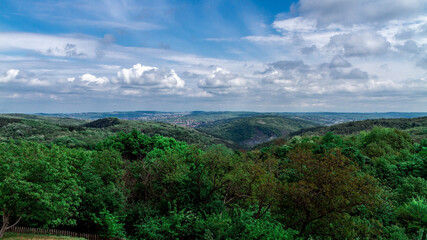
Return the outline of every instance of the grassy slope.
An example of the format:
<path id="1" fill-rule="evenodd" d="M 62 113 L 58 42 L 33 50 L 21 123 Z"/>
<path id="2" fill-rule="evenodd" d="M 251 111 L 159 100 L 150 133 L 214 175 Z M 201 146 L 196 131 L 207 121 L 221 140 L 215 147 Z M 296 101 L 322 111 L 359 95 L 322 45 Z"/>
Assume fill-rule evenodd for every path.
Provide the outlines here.
<path id="1" fill-rule="evenodd" d="M 295 131 L 305 128 L 313 127 L 319 125 L 309 121 L 292 118 L 288 118 L 272 115 L 263 115 L 258 116 L 221 120 L 215 121 L 201 126 L 197 129 L 217 137 L 231 141 L 245 148 L 248 148 L 260 143 L 268 141 L 275 138 L 283 136 Z"/>
<path id="2" fill-rule="evenodd" d="M 168 137 L 172 137 L 178 140 L 204 147 L 214 144 L 226 144 L 233 147 L 231 143 L 223 141 L 207 134 L 192 129 L 165 123 L 120 120 L 117 125 L 97 126 L 100 124 L 90 125 L 87 120 L 68 119 L 22 115 L 0 115 L 0 140 L 19 139 L 24 139 L 38 142 L 47 143 L 51 142 L 72 147 L 77 147 L 92 148 L 97 143 L 102 140 L 121 131 L 126 132 L 136 129 L 146 134 L 151 135 L 159 134 Z"/>

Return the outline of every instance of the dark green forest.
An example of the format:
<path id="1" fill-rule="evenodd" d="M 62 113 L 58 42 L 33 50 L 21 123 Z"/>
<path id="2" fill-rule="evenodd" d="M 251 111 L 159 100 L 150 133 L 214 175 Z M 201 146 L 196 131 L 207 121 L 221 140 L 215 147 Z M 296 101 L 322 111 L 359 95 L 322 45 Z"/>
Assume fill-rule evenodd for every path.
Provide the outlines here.
<path id="1" fill-rule="evenodd" d="M 256 116 L 235 118 L 214 121 L 200 125 L 196 129 L 222 139 L 228 140 L 236 144 L 242 148 L 246 149 L 267 141 L 283 136 L 286 136 L 291 133 L 302 129 L 320 126 L 319 124 L 310 121 L 288 117 L 285 117 L 273 115 L 260 115 Z"/>
<path id="2" fill-rule="evenodd" d="M 111 118 L 90 122 L 81 120 L 56 118 L 51 121 L 44 117 L 3 116 L 0 120 L 0 213 L 3 217 L 0 238 L 6 229 L 12 225 L 45 228 L 55 228 L 88 233 L 96 233 L 106 237 L 133 239 L 396 239 L 427 239 L 427 138 L 423 134 L 427 128 L 424 120 L 401 119 L 394 125 L 371 124 L 369 128 L 361 127 L 356 131 L 347 132 L 334 129 L 321 133 L 299 134 L 274 141 L 249 151 L 241 151 L 231 142 L 191 129 L 163 123 L 127 121 Z M 407 121 L 408 127 L 397 127 Z M 353 122 L 360 127 L 364 122 Z"/>

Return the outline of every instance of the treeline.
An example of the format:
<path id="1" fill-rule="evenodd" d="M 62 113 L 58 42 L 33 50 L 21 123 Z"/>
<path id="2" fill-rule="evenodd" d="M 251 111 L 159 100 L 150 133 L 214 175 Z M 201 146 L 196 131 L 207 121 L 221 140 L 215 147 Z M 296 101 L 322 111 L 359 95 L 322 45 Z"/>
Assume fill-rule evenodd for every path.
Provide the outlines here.
<path id="1" fill-rule="evenodd" d="M 16 224 L 31 227 L 50 227 L 131 239 L 426 239 L 427 209 L 427 138 L 415 144 L 406 132 L 388 128 L 375 128 L 371 131 L 344 137 L 331 133 L 309 138 L 295 137 L 288 141 L 248 152 L 237 152 L 221 145 L 214 145 L 206 149 L 157 135 L 150 137 L 135 130 L 128 133 L 120 132 L 103 140 L 92 150 L 37 143 L 28 141 L 9 141 L 0 143 L 0 212 L 3 216 L 2 234 L 7 227 Z"/>

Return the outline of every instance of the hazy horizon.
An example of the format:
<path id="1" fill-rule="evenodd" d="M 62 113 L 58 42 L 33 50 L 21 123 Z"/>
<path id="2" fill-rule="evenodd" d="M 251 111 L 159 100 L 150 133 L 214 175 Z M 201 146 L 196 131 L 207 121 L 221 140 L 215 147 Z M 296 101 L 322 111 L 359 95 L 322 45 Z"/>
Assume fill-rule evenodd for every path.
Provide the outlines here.
<path id="1" fill-rule="evenodd" d="M 176 112 L 201 111 L 305 112 L 370 113 L 403 112 L 427 112 L 427 1 L 419 0 L 404 1 L 400 0 L 350 0 L 248 1 L 144 1 L 124 0 L 86 1 L 55 1 L 5 0 L 0 3 L 0 107 L 0 113 L 72 113 L 126 111 L 153 111 Z"/>

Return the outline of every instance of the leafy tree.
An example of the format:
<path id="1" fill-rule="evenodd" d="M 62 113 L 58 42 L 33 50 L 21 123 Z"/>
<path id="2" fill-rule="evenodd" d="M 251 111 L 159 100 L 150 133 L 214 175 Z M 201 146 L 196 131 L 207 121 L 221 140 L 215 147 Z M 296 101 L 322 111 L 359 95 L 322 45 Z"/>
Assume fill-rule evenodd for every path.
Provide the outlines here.
<path id="1" fill-rule="evenodd" d="M 80 183 L 83 188 L 81 195 L 82 202 L 78 208 L 77 224 L 74 228 L 80 231 L 96 233 L 109 237 L 120 237 L 124 235 L 124 228 L 120 222 L 124 218 L 126 203 L 123 179 L 124 175 L 123 162 L 118 152 L 109 150 L 97 151 L 91 151 L 75 149 L 69 149 L 68 155 L 75 159 L 74 164 Z"/>
<path id="2" fill-rule="evenodd" d="M 21 142 L 0 143 L 0 174 L 1 178 L 0 185 L 0 213 L 2 216 L 2 226 L 0 230 L 0 237 L 2 237 L 5 231 L 9 228 L 18 224 L 20 220 L 36 222 L 44 226 L 70 225 L 75 224 L 76 209 L 80 202 L 80 194 L 82 190 L 78 183 L 78 179 L 71 164 L 71 161 L 61 148 L 55 146 L 48 148 L 42 145 L 34 143 L 21 141 Z"/>
<path id="3" fill-rule="evenodd" d="M 281 202 L 280 204 L 285 222 L 288 225 L 298 229 L 301 234 L 308 235 L 319 231 L 324 222 L 330 223 L 340 221 L 349 214 L 354 213 L 357 206 L 372 206 L 376 201 L 376 195 L 378 191 L 373 178 L 359 171 L 356 166 L 338 151 L 328 151 L 321 154 L 313 154 L 310 148 L 297 147 L 289 153 L 289 162 L 283 167 L 289 175 L 288 181 L 284 183 Z"/>
<path id="4" fill-rule="evenodd" d="M 408 133 L 404 132 L 400 130 L 387 128 L 375 127 L 369 133 L 362 135 L 362 148 L 367 156 L 372 158 L 379 157 L 396 154 L 402 150 L 407 149 L 412 150 L 413 146 L 412 141 Z"/>
<path id="5" fill-rule="evenodd" d="M 179 142 L 172 138 L 163 137 L 159 135 L 156 135 L 152 137 L 146 135 L 135 129 L 134 129 L 129 133 L 119 132 L 117 135 L 109 137 L 99 144 L 98 149 L 113 149 L 119 151 L 125 159 L 131 160 L 144 159 L 148 153 L 153 150 L 156 149 L 164 150 L 173 148 L 177 145 L 182 145 L 185 143 Z"/>
<path id="6" fill-rule="evenodd" d="M 427 225 L 427 202 L 425 198 L 421 197 L 416 197 L 418 198 L 414 198 L 409 202 L 400 207 L 397 212 L 399 221 L 406 229 L 410 233 L 414 235 L 420 233 L 424 231 Z"/>
<path id="7" fill-rule="evenodd" d="M 177 211 L 176 209 L 170 211 L 168 215 L 159 217 L 159 216 L 145 219 L 137 225 L 136 237 L 139 239 L 204 239 L 208 240 L 215 239 L 253 239 L 288 240 L 293 239 L 297 235 L 297 231 L 290 229 L 286 229 L 281 223 L 276 221 L 268 213 L 259 219 L 254 219 L 257 210 L 237 208 L 228 212 L 226 211 L 219 213 L 210 214 L 205 217 L 188 210 Z"/>
<path id="8" fill-rule="evenodd" d="M 410 176 L 403 179 L 401 184 L 394 190 L 394 197 L 398 202 L 400 204 L 406 203 L 410 201 L 410 200 L 414 198 L 419 197 L 427 198 L 427 180 L 423 178 L 419 177 L 416 177 Z"/>

